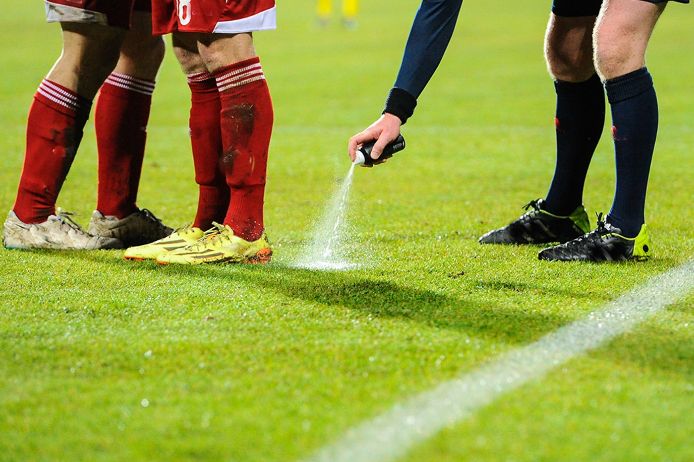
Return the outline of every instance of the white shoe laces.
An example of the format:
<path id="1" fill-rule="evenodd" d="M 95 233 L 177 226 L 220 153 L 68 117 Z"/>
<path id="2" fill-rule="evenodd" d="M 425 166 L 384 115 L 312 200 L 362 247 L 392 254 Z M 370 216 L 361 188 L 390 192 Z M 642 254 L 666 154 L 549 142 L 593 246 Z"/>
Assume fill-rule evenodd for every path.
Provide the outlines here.
<path id="1" fill-rule="evenodd" d="M 73 231 L 84 234 L 88 234 L 81 228 L 81 226 L 73 220 L 72 216 L 76 215 L 72 212 L 65 211 L 59 207 L 55 214 L 55 215 L 60 223 L 61 228 L 68 227 L 68 231 L 72 230 Z"/>

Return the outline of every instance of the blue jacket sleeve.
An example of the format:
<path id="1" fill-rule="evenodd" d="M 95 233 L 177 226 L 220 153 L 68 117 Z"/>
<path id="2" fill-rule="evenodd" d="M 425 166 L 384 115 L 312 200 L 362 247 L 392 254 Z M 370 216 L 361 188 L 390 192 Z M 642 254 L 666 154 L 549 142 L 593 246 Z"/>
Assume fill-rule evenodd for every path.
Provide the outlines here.
<path id="1" fill-rule="evenodd" d="M 389 101 L 395 98 L 400 101 L 392 101 L 390 106 L 399 106 L 393 110 L 410 112 L 410 114 L 397 114 L 401 119 L 409 117 L 413 111 L 417 99 L 430 80 L 441 61 L 454 31 L 463 0 L 423 0 L 413 23 L 406 46 L 401 66 L 394 87 L 389 97 Z M 385 112 L 391 112 L 387 102 Z"/>

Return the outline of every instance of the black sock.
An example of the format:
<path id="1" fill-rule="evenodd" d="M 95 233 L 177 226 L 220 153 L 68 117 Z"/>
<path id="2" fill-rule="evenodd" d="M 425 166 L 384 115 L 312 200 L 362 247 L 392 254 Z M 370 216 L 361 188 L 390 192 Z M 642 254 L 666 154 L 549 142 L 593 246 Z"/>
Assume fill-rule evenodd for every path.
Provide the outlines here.
<path id="1" fill-rule="evenodd" d="M 557 95 L 556 116 L 556 135 L 557 153 L 555 171 L 543 208 L 552 213 L 559 215 L 568 215 L 581 205 L 585 180 L 590 162 L 603 130 L 605 115 L 604 89 L 598 76 L 594 75 L 588 81 L 577 83 L 555 81 L 555 87 Z"/>
<path id="2" fill-rule="evenodd" d="M 644 209 L 649 172 L 658 128 L 658 110 L 656 94 L 651 76 L 646 68 L 606 81 L 605 86 L 611 107 L 613 123 L 613 135 L 616 159 L 616 189 L 613 203 L 607 222 L 621 229 L 623 236 L 635 238 L 644 222 Z"/>

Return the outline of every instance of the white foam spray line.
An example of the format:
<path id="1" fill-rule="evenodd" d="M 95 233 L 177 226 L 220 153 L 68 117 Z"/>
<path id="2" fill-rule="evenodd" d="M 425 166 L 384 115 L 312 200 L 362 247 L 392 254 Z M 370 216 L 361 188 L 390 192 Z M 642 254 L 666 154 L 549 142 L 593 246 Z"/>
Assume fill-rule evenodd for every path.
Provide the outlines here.
<path id="1" fill-rule="evenodd" d="M 338 191 L 333 196 L 313 233 L 313 240 L 297 260 L 295 267 L 322 270 L 343 270 L 353 268 L 358 265 L 346 261 L 343 252 L 343 241 L 345 237 L 348 200 L 354 172 L 355 164 L 352 164 L 347 175 Z"/>
<path id="2" fill-rule="evenodd" d="M 407 454 L 414 446 L 427 440 L 443 429 L 469 417 L 477 410 L 489 404 L 501 395 L 513 390 L 530 381 L 541 377 L 551 370 L 577 356 L 595 348 L 630 329 L 650 316 L 687 295 L 694 287 L 694 260 L 653 278 L 642 287 L 624 295 L 582 319 L 565 326 L 524 347 L 512 350 L 492 362 L 403 402 L 384 413 L 350 430 L 338 441 L 320 450 L 307 460 L 311 462 L 379 462 L 394 461 Z"/>

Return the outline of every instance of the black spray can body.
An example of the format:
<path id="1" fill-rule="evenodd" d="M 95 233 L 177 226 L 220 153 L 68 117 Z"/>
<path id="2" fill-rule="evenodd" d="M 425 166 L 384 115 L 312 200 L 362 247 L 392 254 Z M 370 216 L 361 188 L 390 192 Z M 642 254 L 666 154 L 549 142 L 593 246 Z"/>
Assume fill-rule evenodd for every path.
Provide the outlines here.
<path id="1" fill-rule="evenodd" d="M 354 163 L 366 167 L 371 167 L 383 162 L 391 157 L 396 153 L 405 149 L 406 146 L 404 137 L 401 134 L 396 139 L 387 145 L 379 158 L 375 160 L 371 158 L 371 152 L 376 141 L 371 141 L 363 144 L 357 151 Z"/>

